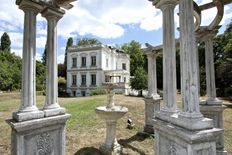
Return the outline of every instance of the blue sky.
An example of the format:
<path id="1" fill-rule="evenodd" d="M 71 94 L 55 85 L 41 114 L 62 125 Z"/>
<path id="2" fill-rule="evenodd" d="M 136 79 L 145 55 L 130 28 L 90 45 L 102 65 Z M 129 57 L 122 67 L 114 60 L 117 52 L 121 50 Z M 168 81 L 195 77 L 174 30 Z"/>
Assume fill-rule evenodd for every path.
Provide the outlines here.
<path id="1" fill-rule="evenodd" d="M 72 9 L 67 11 L 63 18 L 59 21 L 58 28 L 58 62 L 62 63 L 64 59 L 64 53 L 66 42 L 68 37 L 74 37 L 74 44 L 78 38 L 89 37 L 96 38 L 105 44 L 111 45 L 127 43 L 132 40 L 136 40 L 142 44 L 142 47 L 147 42 L 153 45 L 158 45 L 162 43 L 162 14 L 160 10 L 155 8 L 148 0 L 79 0 L 71 4 L 75 5 Z M 1 0 L 0 11 L 0 35 L 5 32 L 9 34 L 12 42 L 11 49 L 15 54 L 20 56 L 22 55 L 23 23 L 24 14 L 15 4 L 15 0 Z M 37 59 L 40 60 L 43 52 L 46 41 L 46 20 L 39 15 L 37 17 Z M 232 4 L 225 6 L 223 19 L 220 24 L 224 26 L 219 30 L 221 34 L 224 31 L 225 27 L 232 19 Z M 215 8 L 202 12 L 202 26 L 209 25 L 215 16 L 217 11 Z M 179 20 L 177 15 L 178 7 L 175 8 L 175 28 L 178 27 Z M 210 0 L 197 0 L 197 4 L 204 4 L 210 2 Z M 176 31 L 176 36 L 177 38 L 180 32 Z"/>

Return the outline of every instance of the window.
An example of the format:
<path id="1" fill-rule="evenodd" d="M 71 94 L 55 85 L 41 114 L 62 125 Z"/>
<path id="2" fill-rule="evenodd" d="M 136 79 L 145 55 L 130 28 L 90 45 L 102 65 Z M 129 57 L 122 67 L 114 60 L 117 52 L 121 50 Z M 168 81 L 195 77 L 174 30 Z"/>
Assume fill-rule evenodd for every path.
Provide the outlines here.
<path id="1" fill-rule="evenodd" d="M 76 75 L 72 75 L 72 85 L 76 85 Z"/>
<path id="2" fill-rule="evenodd" d="M 96 85 L 96 74 L 91 74 L 91 85 Z"/>
<path id="3" fill-rule="evenodd" d="M 86 57 L 82 57 L 81 60 L 81 65 L 82 67 L 86 67 Z"/>
<path id="4" fill-rule="evenodd" d="M 77 67 L 77 58 L 72 58 L 72 67 Z"/>
<path id="5" fill-rule="evenodd" d="M 96 56 L 91 56 L 91 66 L 96 66 Z"/>
<path id="6" fill-rule="evenodd" d="M 109 65 L 108 63 L 108 59 L 106 59 L 106 65 L 107 69 Z"/>
<path id="7" fill-rule="evenodd" d="M 76 96 L 76 91 L 73 91 L 73 96 Z"/>
<path id="8" fill-rule="evenodd" d="M 125 70 L 126 70 L 126 63 L 122 63 L 122 69 Z"/>
<path id="9" fill-rule="evenodd" d="M 81 85 L 85 86 L 86 84 L 86 75 L 81 75 L 81 79 L 82 79 Z"/>
<path id="10" fill-rule="evenodd" d="M 124 81 L 126 84 L 126 77 L 124 77 Z"/>
<path id="11" fill-rule="evenodd" d="M 105 78 L 105 82 L 110 82 L 110 76 L 106 75 Z"/>
<path id="12" fill-rule="evenodd" d="M 81 91 L 81 94 L 83 97 L 86 96 L 86 92 L 85 91 Z"/>

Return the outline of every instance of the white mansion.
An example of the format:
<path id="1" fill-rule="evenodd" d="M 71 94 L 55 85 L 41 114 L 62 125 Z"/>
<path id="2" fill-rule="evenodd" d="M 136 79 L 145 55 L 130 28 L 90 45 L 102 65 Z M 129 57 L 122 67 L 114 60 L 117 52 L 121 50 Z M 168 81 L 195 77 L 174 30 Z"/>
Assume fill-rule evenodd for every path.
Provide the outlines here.
<path id="1" fill-rule="evenodd" d="M 113 90 L 117 93 L 121 93 L 126 94 L 129 88 L 130 72 L 130 60 L 129 55 L 119 50 L 105 45 L 99 44 L 97 45 L 75 46 L 69 47 L 67 51 L 67 92 L 72 96 L 89 96 L 92 90 L 100 89 L 105 87 L 107 83 L 111 82 L 112 83 L 117 83 L 117 87 Z"/>

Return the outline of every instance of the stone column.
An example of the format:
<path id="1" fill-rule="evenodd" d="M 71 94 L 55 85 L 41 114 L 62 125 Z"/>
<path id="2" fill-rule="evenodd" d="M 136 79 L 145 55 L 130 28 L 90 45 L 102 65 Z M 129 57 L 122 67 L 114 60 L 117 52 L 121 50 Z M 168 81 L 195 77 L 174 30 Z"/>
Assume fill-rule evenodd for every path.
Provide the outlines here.
<path id="1" fill-rule="evenodd" d="M 65 113 L 65 109 L 60 107 L 58 103 L 58 84 L 57 69 L 58 71 L 57 62 L 57 23 L 64 13 L 65 12 L 59 9 L 56 10 L 47 8 L 42 12 L 42 16 L 46 18 L 47 20 L 47 55 L 46 70 L 46 99 L 44 108 L 45 116 L 50 116 L 54 115 L 63 114 Z"/>
<path id="2" fill-rule="evenodd" d="M 182 105 L 182 115 L 186 117 L 202 118 L 202 114 L 200 112 L 199 108 L 198 79 L 196 55 L 196 41 L 194 31 L 193 9 L 193 5 L 192 1 L 188 0 L 182 0 L 180 3 L 180 36 L 181 40 L 180 44 L 181 54 L 181 70 L 182 74 L 181 81 Z"/>
<path id="3" fill-rule="evenodd" d="M 205 57 L 206 75 L 206 79 L 207 89 L 206 87 L 207 95 L 207 101 L 206 99 L 207 104 L 214 104 L 219 101 L 218 100 L 216 97 L 216 93 L 215 78 L 214 60 L 213 45 L 213 38 L 216 36 L 217 32 L 216 30 L 216 32 L 212 32 L 207 34 L 203 39 L 205 43 Z"/>
<path id="4" fill-rule="evenodd" d="M 153 134 L 154 132 L 153 123 L 154 125 L 153 121 L 155 113 L 156 112 L 160 111 L 160 101 L 161 99 L 157 92 L 157 85 L 156 68 L 156 55 L 151 52 L 147 53 L 145 54 L 147 54 L 148 62 L 148 94 L 144 100 L 145 102 L 145 121 L 144 132 L 146 133 Z"/>
<path id="5" fill-rule="evenodd" d="M 163 14 L 163 97 L 164 105 L 161 110 L 161 112 L 163 112 L 166 114 L 172 114 L 176 112 L 177 112 L 176 95 L 176 53 L 175 42 L 174 21 L 174 9 L 177 3 L 177 1 L 171 0 L 162 0 L 155 4 L 157 8 L 160 8 Z"/>
<path id="6" fill-rule="evenodd" d="M 148 63 L 148 93 L 147 98 L 160 98 L 160 97 L 157 92 L 157 84 L 156 69 L 156 56 L 154 54 L 150 53 L 148 55 L 147 53 Z"/>
<path id="7" fill-rule="evenodd" d="M 22 75 L 22 87 L 21 100 L 21 104 L 18 112 L 14 113 L 13 114 L 13 118 L 17 120 L 17 121 L 21 121 L 39 118 L 43 117 L 44 115 L 42 111 L 39 111 L 36 105 L 36 81 L 35 77 L 36 73 L 35 71 L 36 57 L 36 18 L 37 14 L 41 11 L 42 7 L 42 6 L 36 3 L 30 1 L 22 0 L 19 5 L 18 3 L 20 9 L 24 11 L 24 27 L 23 42 Z"/>
<path id="8" fill-rule="evenodd" d="M 213 44 L 213 39 L 216 35 L 218 31 L 219 30 L 213 30 L 209 31 L 206 31 L 206 34 L 203 39 L 205 42 L 205 53 L 206 73 L 207 93 L 207 99 L 205 103 L 201 103 L 200 105 L 200 109 L 202 113 L 205 117 L 213 119 L 214 125 L 214 127 L 222 129 L 224 128 L 223 123 L 223 112 L 225 108 L 222 104 L 222 101 L 218 100 L 216 97 L 215 79 L 214 66 Z M 217 155 L 227 155 L 228 153 L 224 149 L 224 132 L 222 132 L 218 137 L 217 135 L 216 147 Z"/>

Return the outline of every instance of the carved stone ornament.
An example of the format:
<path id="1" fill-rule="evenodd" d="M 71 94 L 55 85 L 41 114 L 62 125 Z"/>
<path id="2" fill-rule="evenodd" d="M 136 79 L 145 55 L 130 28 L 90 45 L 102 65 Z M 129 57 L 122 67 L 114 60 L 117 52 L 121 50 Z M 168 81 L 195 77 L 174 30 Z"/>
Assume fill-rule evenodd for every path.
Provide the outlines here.
<path id="1" fill-rule="evenodd" d="M 175 144 L 169 144 L 168 147 L 168 155 L 176 155 L 176 151 L 177 153 L 176 148 Z"/>
<path id="2" fill-rule="evenodd" d="M 52 141 L 49 133 L 41 133 L 41 134 L 37 136 L 37 154 L 40 155 L 50 155 L 52 152 L 52 148 L 53 150 L 52 145 Z"/>

